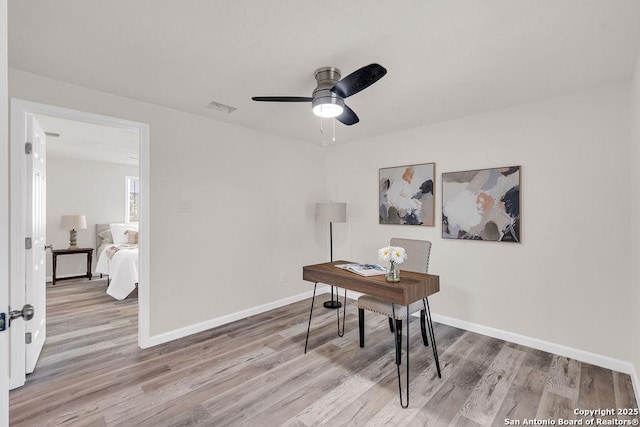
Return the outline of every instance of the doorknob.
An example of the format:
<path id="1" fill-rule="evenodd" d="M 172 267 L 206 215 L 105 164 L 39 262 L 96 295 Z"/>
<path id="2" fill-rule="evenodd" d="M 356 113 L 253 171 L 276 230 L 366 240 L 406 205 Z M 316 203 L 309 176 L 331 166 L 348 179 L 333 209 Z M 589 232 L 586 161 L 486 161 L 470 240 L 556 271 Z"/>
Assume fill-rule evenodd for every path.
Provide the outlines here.
<path id="1" fill-rule="evenodd" d="M 33 306 L 29 304 L 25 304 L 22 310 L 18 310 L 10 311 L 9 314 L 9 326 L 13 320 L 20 317 L 23 317 L 25 321 L 28 321 L 32 319 L 35 311 Z"/>
<path id="2" fill-rule="evenodd" d="M 45 245 L 44 248 L 44 250 L 49 249 L 53 250 L 51 249 L 53 249 L 53 245 L 51 244 L 47 245 Z"/>

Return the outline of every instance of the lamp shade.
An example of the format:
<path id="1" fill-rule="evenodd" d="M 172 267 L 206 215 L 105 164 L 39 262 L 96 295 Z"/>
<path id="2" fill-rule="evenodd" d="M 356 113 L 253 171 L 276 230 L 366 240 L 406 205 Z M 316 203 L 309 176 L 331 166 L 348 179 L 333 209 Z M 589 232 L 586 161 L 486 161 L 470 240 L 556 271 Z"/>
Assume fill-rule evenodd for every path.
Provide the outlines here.
<path id="1" fill-rule="evenodd" d="M 346 222 L 346 203 L 336 202 L 316 202 L 315 217 L 315 222 L 334 222 L 341 223 Z"/>
<path id="2" fill-rule="evenodd" d="M 81 229 L 85 229 L 87 228 L 85 215 L 61 215 L 60 228 L 63 229 L 72 230 Z"/>

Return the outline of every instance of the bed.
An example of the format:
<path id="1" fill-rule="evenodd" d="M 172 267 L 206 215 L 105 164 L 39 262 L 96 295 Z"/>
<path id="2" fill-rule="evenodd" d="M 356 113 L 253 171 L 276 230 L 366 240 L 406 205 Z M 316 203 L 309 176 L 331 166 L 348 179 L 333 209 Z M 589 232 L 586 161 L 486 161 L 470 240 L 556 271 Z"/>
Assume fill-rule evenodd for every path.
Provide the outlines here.
<path id="1" fill-rule="evenodd" d="M 118 300 L 123 300 L 136 289 L 139 275 L 139 252 L 137 242 L 137 225 L 114 223 L 112 224 L 96 224 L 96 252 L 98 260 L 95 272 L 109 277 L 108 283 L 107 294 Z"/>

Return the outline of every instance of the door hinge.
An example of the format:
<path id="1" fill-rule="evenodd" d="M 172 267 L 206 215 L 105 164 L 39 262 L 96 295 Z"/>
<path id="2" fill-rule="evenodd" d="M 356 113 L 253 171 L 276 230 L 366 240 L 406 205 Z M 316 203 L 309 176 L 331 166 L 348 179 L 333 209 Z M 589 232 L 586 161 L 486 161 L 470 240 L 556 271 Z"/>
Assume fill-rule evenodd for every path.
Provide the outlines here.
<path id="1" fill-rule="evenodd" d="M 6 313 L 0 313 L 0 332 L 6 330 Z"/>
<path id="2" fill-rule="evenodd" d="M 31 344 L 32 342 L 32 334 L 31 332 L 27 332 L 26 334 L 25 332 L 25 343 L 27 344 Z"/>
<path id="3" fill-rule="evenodd" d="M 30 155 L 28 154 L 32 154 L 32 150 L 33 146 L 32 143 L 28 142 L 26 142 L 25 145 L 25 154 Z"/>
<path id="4" fill-rule="evenodd" d="M 32 249 L 32 239 L 28 237 L 26 238 L 25 239 L 25 249 Z"/>

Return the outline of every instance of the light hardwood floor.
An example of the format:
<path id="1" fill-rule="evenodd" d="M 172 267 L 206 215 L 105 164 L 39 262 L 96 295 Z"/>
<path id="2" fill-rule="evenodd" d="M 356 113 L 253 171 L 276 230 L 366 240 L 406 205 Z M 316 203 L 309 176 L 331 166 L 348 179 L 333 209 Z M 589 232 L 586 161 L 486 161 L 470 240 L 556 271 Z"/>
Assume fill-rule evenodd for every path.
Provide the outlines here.
<path id="1" fill-rule="evenodd" d="M 10 426 L 62 425 L 81 426 L 227 426 L 306 426 L 327 424 L 333 426 L 504 426 L 506 419 L 590 419 L 573 414 L 574 409 L 636 408 L 630 376 L 584 363 L 436 323 L 435 328 L 443 379 L 436 376 L 431 349 L 422 346 L 418 321 L 411 326 L 411 395 L 409 409 L 399 408 L 392 336 L 385 317 L 367 313 L 366 348 L 358 347 L 357 310 L 352 300 L 348 306 L 345 337 L 336 337 L 335 312 L 321 308 L 326 295 L 316 299 L 308 354 L 303 354 L 310 299 L 143 351 L 137 348 L 137 299 L 116 301 L 105 294 L 106 280 L 78 280 L 61 281 L 54 287 L 48 286 L 48 337 L 37 370 L 27 378 L 27 385 L 10 393 Z"/>

